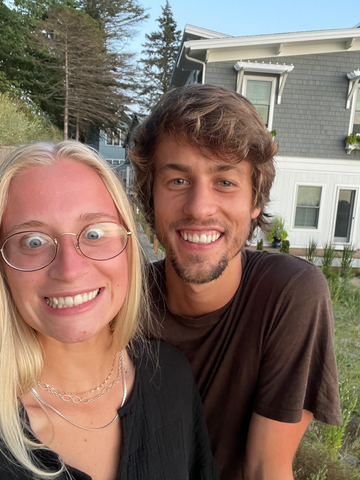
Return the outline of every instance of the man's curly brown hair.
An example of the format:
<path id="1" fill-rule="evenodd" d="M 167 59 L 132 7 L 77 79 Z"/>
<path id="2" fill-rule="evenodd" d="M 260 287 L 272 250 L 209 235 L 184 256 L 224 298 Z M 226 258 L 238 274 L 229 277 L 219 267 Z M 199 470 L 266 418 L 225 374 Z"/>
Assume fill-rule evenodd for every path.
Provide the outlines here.
<path id="1" fill-rule="evenodd" d="M 150 115 L 137 129 L 132 137 L 133 147 L 129 153 L 135 170 L 135 188 L 143 207 L 146 219 L 151 226 L 155 228 L 155 214 L 153 206 L 154 158 L 158 146 L 165 137 L 171 137 L 180 145 L 186 145 L 231 164 L 247 161 L 252 165 L 252 208 L 260 208 L 260 215 L 251 221 L 248 242 L 252 239 L 256 226 L 266 231 L 269 216 L 265 211 L 275 174 L 274 156 L 277 152 L 277 146 L 254 106 L 243 96 L 216 86 L 194 84 L 175 89 L 166 94 L 154 108 Z"/>

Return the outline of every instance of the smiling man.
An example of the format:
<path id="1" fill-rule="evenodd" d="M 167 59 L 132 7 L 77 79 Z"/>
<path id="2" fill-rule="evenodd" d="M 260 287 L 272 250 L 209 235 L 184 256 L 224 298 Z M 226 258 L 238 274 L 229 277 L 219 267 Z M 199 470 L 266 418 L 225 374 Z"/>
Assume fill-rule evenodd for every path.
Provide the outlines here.
<path id="1" fill-rule="evenodd" d="M 333 320 L 327 284 L 318 268 L 303 260 L 286 255 L 247 251 L 243 246 L 251 239 L 256 228 L 264 229 L 267 222 L 266 207 L 275 173 L 273 161 L 276 146 L 252 104 L 239 94 L 208 85 L 190 85 L 173 91 L 166 95 L 135 134 L 131 157 L 136 171 L 138 192 L 148 220 L 153 226 L 166 252 L 166 259 L 149 269 L 154 311 L 162 325 L 161 336 L 185 353 L 191 363 L 204 405 L 212 447 L 223 480 L 292 480 L 292 460 L 302 436 L 313 415 L 319 420 L 333 424 L 341 424 L 336 368 L 333 347 Z"/>

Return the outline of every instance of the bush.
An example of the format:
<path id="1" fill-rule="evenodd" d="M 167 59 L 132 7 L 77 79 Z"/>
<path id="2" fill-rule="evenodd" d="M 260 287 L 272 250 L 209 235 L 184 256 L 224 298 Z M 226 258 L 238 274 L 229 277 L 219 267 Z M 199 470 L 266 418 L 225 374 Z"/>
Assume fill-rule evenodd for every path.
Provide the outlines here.
<path id="1" fill-rule="evenodd" d="M 275 216 L 272 223 L 270 224 L 270 228 L 269 232 L 267 236 L 267 239 L 270 243 L 274 241 L 274 239 L 277 239 L 282 241 L 288 237 L 288 235 L 286 231 L 285 230 L 285 220 L 280 216 Z"/>
<path id="2" fill-rule="evenodd" d="M 259 239 L 261 240 L 258 240 L 257 245 L 257 250 L 262 251 L 263 249 L 263 239 Z"/>
<path id="3" fill-rule="evenodd" d="M 309 262 L 314 263 L 317 257 L 317 243 L 314 239 L 310 239 L 308 246 L 305 250 L 305 257 Z"/>
<path id="4" fill-rule="evenodd" d="M 355 252 L 353 245 L 349 244 L 351 245 L 345 245 L 343 249 L 341 264 L 341 276 L 345 279 L 350 279 L 353 275 L 352 267 L 353 259 Z"/>
<path id="5" fill-rule="evenodd" d="M 290 244 L 289 240 L 283 240 L 281 244 L 280 251 L 280 253 L 286 253 L 288 254 L 289 252 Z"/>
<path id="6" fill-rule="evenodd" d="M 38 140 L 60 141 L 62 137 L 61 132 L 49 122 L 46 119 L 43 115 L 32 112 L 26 103 L 7 94 L 0 94 L 0 145 L 15 145 L 27 143 Z"/>
<path id="7" fill-rule="evenodd" d="M 331 243 L 327 243 L 324 245 L 323 254 L 322 269 L 324 273 L 328 272 L 331 267 L 336 256 L 334 247 Z"/>

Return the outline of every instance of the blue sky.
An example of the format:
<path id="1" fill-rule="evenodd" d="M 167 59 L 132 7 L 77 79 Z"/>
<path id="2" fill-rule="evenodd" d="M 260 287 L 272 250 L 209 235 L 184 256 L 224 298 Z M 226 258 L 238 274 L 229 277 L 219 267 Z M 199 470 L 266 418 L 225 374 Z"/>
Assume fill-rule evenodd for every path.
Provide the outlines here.
<path id="1" fill-rule="evenodd" d="M 169 0 L 178 27 L 182 32 L 186 23 L 235 36 L 263 34 L 332 29 L 353 27 L 360 23 L 360 15 L 359 0 L 348 0 L 344 2 L 332 0 L 304 0 L 300 2 L 292 0 L 258 0 L 254 1 L 230 0 Z M 131 46 L 132 50 L 141 53 L 141 45 L 145 40 L 145 34 L 158 29 L 158 24 L 156 20 L 161 14 L 161 5 L 165 5 L 165 0 L 158 2 L 151 0 L 138 0 L 150 14 L 150 20 L 146 21 L 141 30 Z"/>

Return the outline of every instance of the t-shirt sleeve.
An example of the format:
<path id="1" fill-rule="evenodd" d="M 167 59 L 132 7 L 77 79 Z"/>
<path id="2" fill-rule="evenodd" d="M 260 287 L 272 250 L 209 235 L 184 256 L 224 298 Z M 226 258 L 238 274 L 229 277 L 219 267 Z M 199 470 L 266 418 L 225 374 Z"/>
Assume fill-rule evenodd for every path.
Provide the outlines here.
<path id="1" fill-rule="evenodd" d="M 316 419 L 329 424 L 339 425 L 342 421 L 341 417 L 334 346 L 334 325 L 331 301 L 326 280 L 318 267 L 311 267 L 302 270 L 283 288 L 264 336 L 262 348 L 262 357 L 254 407 L 254 412 L 265 417 L 282 422 L 295 423 L 300 421 L 303 408 L 311 411 Z"/>

